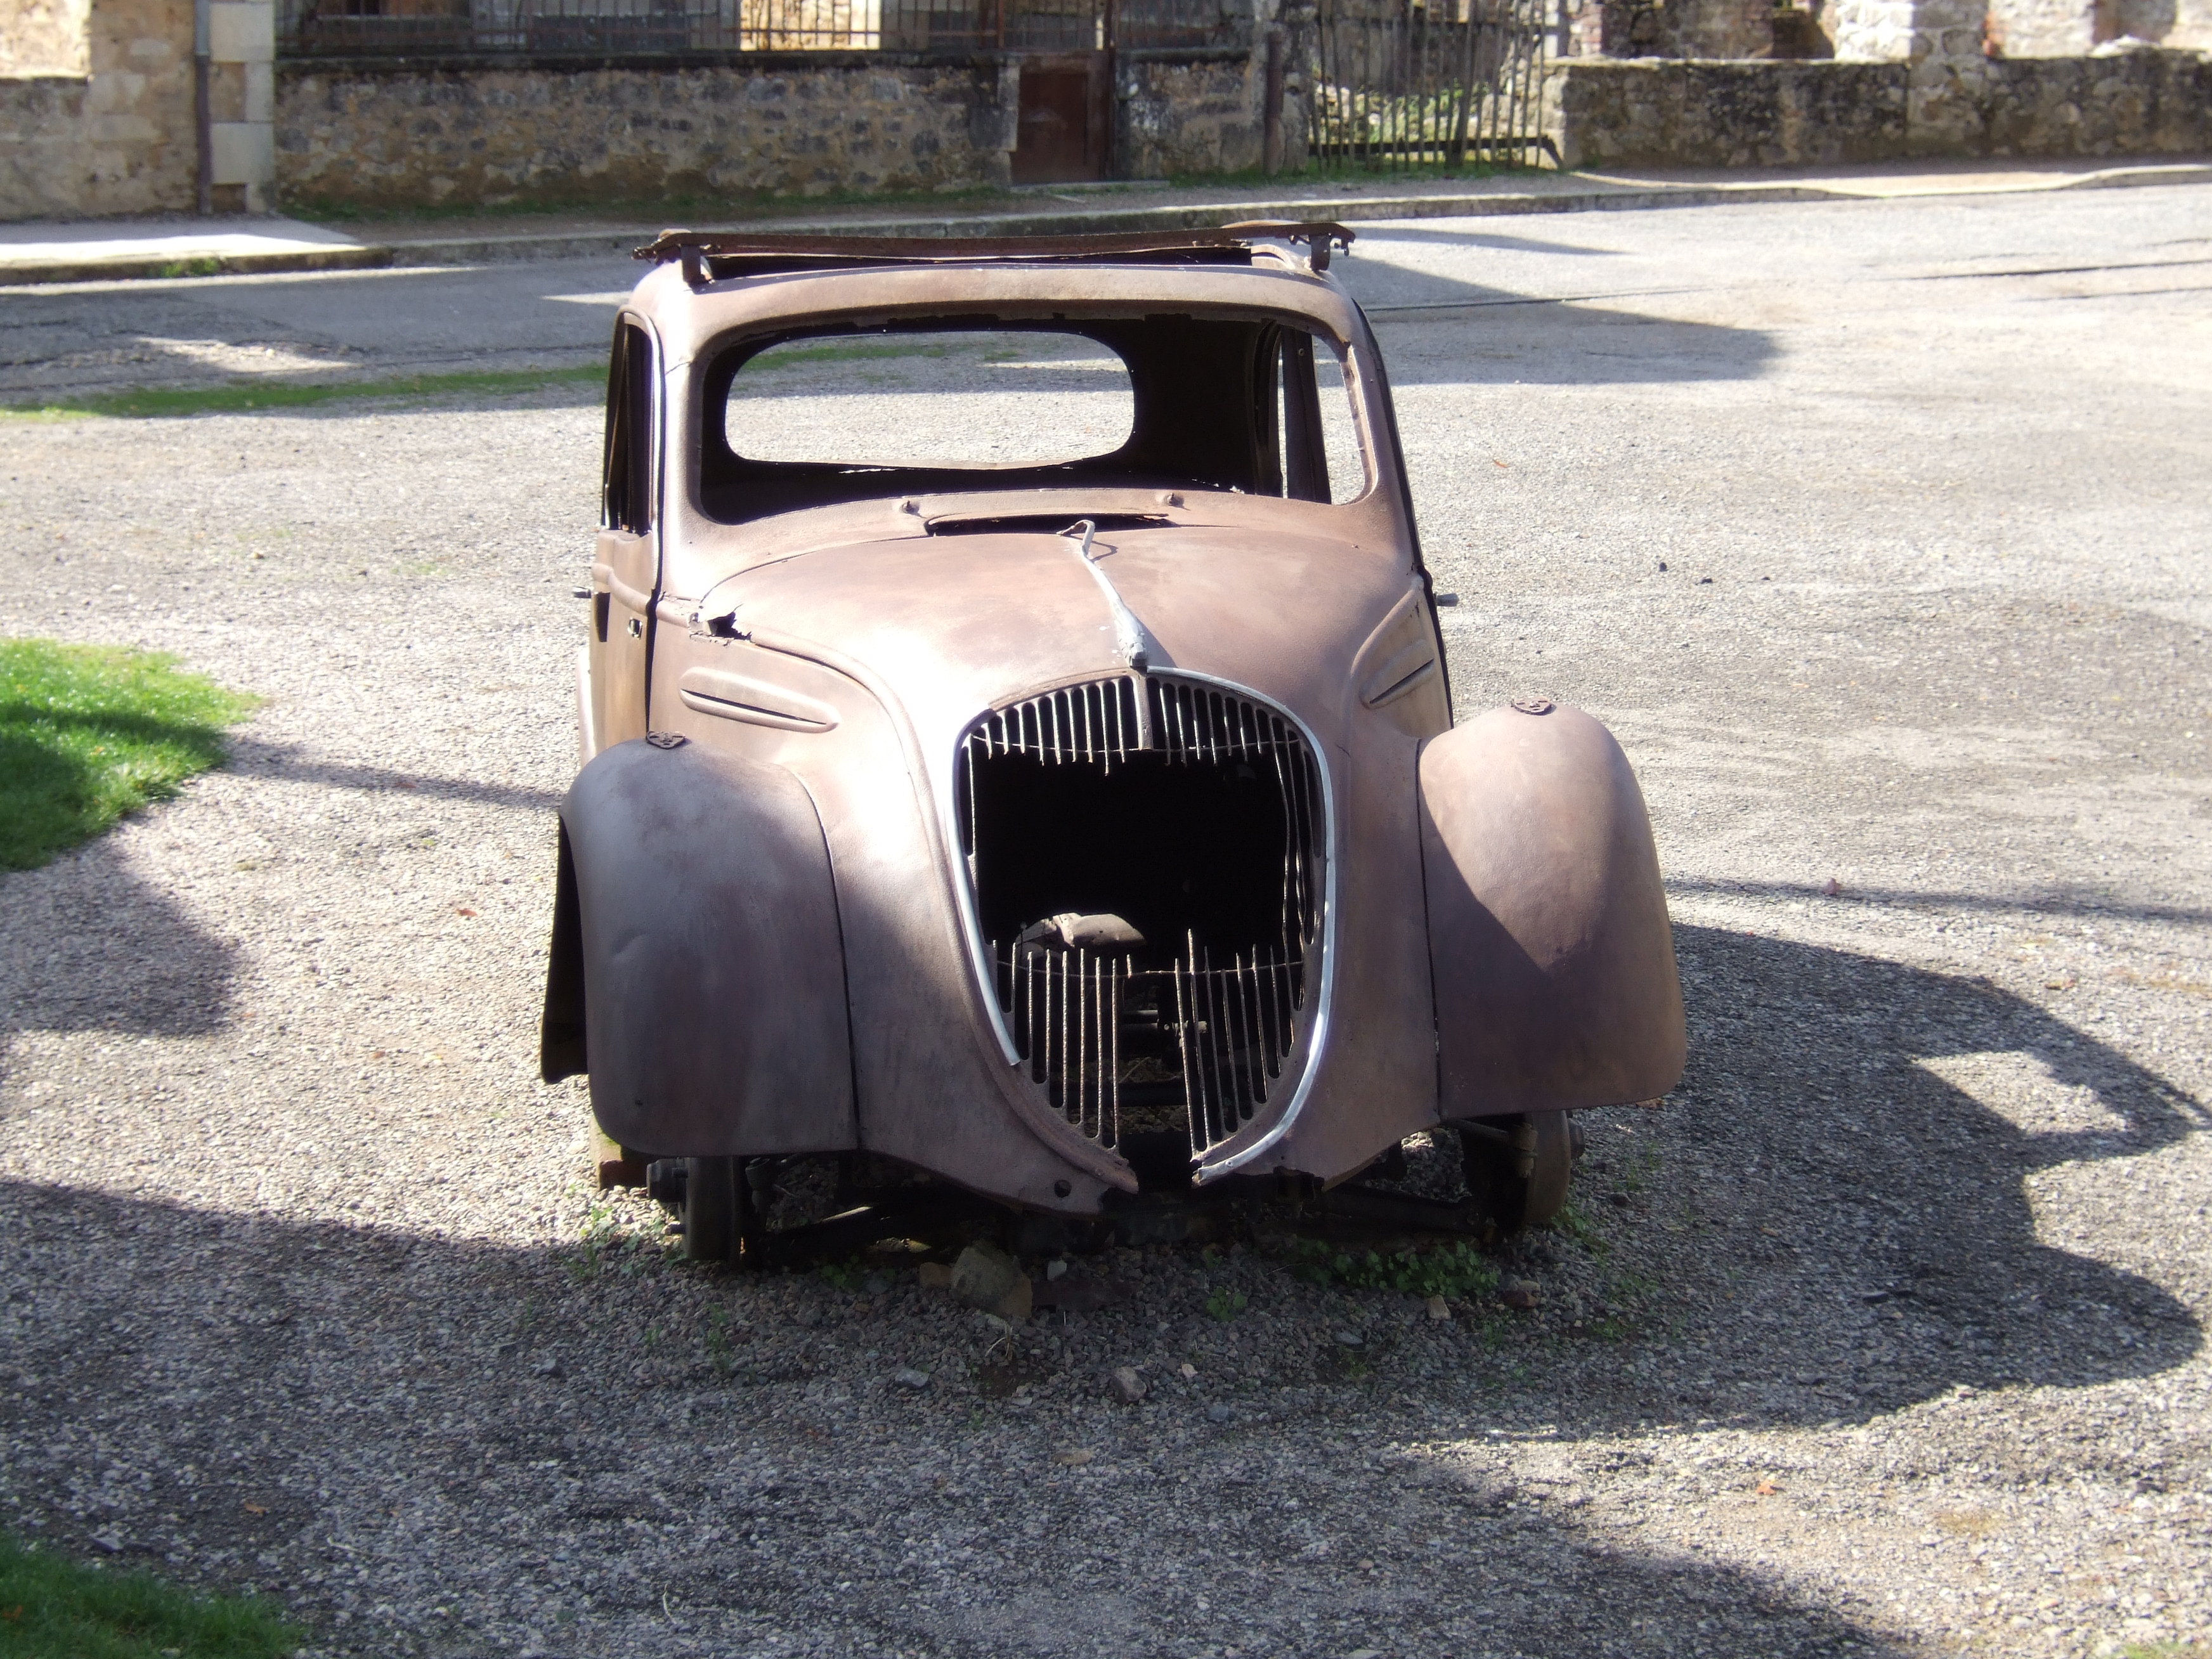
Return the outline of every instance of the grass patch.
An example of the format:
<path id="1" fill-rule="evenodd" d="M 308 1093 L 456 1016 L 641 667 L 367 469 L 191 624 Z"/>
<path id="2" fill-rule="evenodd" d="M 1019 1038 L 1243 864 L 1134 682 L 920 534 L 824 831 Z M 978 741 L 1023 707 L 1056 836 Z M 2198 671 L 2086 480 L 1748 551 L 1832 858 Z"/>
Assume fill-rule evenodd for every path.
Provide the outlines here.
<path id="1" fill-rule="evenodd" d="M 1352 1288 L 1388 1290 L 1425 1297 L 1432 1295 L 1457 1299 L 1496 1290 L 1499 1277 L 1497 1267 L 1470 1243 L 1457 1243 L 1429 1251 L 1407 1250 L 1391 1253 L 1341 1251 L 1320 1240 L 1299 1239 L 1291 1243 L 1291 1271 L 1316 1284 L 1336 1283 Z"/>
<path id="2" fill-rule="evenodd" d="M 413 375 L 380 380 L 310 383 L 232 381 L 209 386 L 140 390 L 87 395 L 40 404 L 15 404 L 0 408 L 0 416 L 19 419 L 58 419 L 97 416 L 115 418 L 175 418 L 195 415 L 312 408 L 337 401 L 519 392 L 565 385 L 604 385 L 607 371 L 602 364 L 574 368 Z"/>
<path id="3" fill-rule="evenodd" d="M 141 1572 L 106 1571 L 86 1566 L 0 1535 L 0 1659 L 277 1659 L 295 1650 L 304 1635 L 256 1603 L 231 1597 L 196 1595 Z"/>
<path id="4" fill-rule="evenodd" d="M 244 719 L 258 701 L 177 669 L 169 655 L 33 640 L 0 640 L 0 870 L 34 869 L 152 800 L 168 797 L 180 780 L 222 763 L 227 754 L 223 729 Z"/>

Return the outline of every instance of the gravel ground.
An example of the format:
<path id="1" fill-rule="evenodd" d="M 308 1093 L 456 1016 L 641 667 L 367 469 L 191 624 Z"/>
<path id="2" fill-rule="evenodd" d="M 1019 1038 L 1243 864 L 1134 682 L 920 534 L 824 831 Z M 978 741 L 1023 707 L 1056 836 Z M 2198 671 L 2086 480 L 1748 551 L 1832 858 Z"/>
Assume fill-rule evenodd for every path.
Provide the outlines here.
<path id="1" fill-rule="evenodd" d="M 2212 191 L 2180 189 L 1983 201 L 1682 210 L 1546 222 L 1542 240 L 1447 222 L 1364 230 L 1352 270 L 1390 353 L 1464 713 L 1528 690 L 1576 700 L 1613 722 L 1643 771 L 1670 878 L 1693 1035 L 1689 1076 L 1661 1110 L 1595 1114 L 1571 1223 L 1518 1243 L 1500 1264 L 1542 1286 L 1536 1312 L 1310 1284 L 1267 1237 L 1078 1262 L 1116 1299 L 1007 1332 L 921 1289 L 910 1265 L 740 1280 L 675 1263 L 651 1207 L 586 1188 L 583 1095 L 534 1080 L 535 1013 L 550 893 L 550 811 L 572 765 L 570 671 L 599 417 L 581 392 L 146 422 L 8 422 L 0 629 L 160 647 L 267 699 L 227 769 L 50 869 L 0 879 L 0 1520 L 62 1546 L 283 1601 L 326 1655 L 1661 1655 L 2212 1653 L 2212 1231 L 2210 561 Z M 298 367 L 575 362 L 605 337 L 603 293 L 629 273 L 593 264 L 11 295 L 8 386 L 48 392 Z M 1141 1405 L 1109 1395 L 1116 1366 L 1146 1380 Z"/>

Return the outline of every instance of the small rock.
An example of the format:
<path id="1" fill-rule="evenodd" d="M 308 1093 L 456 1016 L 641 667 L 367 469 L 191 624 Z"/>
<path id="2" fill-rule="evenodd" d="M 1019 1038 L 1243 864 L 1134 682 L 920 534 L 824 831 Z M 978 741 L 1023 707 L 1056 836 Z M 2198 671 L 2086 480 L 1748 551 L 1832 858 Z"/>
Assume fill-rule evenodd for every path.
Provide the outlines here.
<path id="1" fill-rule="evenodd" d="M 1063 1259 L 1055 1259 L 1048 1263 L 1045 1269 L 1045 1276 L 1048 1281 L 1057 1281 L 1064 1276 L 1068 1270 L 1068 1263 Z"/>
<path id="2" fill-rule="evenodd" d="M 1144 1380 L 1132 1366 L 1121 1366 L 1112 1372 L 1109 1383 L 1109 1393 L 1124 1404 L 1134 1404 L 1143 1400 L 1146 1392 L 1146 1385 Z"/>
<path id="3" fill-rule="evenodd" d="M 1425 1307 L 1428 1317 L 1433 1321 L 1449 1321 L 1453 1316 L 1444 1297 L 1440 1295 L 1431 1295 L 1426 1298 Z"/>
<path id="4" fill-rule="evenodd" d="M 1195 1378 L 1197 1372 L 1196 1367 L 1189 1362 L 1184 1362 L 1179 1368 L 1179 1373 L 1184 1380 L 1188 1381 Z"/>
<path id="5" fill-rule="evenodd" d="M 894 1373 L 892 1380 L 897 1384 L 911 1389 L 919 1390 L 927 1387 L 931 1380 L 930 1373 L 915 1368 L 909 1367 L 902 1369 Z"/>
<path id="6" fill-rule="evenodd" d="M 561 1364 L 556 1356 L 547 1354 L 540 1356 L 533 1364 L 532 1370 L 535 1374 L 543 1376 L 558 1378 L 562 1374 Z"/>
<path id="7" fill-rule="evenodd" d="M 953 1268 L 948 1264 L 935 1262 L 923 1262 L 917 1268 L 918 1283 L 922 1291 L 929 1292 L 944 1292 L 949 1291 L 952 1284 Z"/>
<path id="8" fill-rule="evenodd" d="M 1014 1323 L 1027 1318 L 1031 1308 L 1031 1286 L 1013 1256 L 988 1243 L 975 1243 L 963 1250 L 952 1267 L 949 1289 L 955 1298 L 973 1307 L 994 1312 Z"/>
<path id="9" fill-rule="evenodd" d="M 1356 1348 L 1364 1345 L 1364 1338 L 1358 1332 L 1346 1328 L 1334 1332 L 1334 1340 L 1340 1345 L 1346 1347 Z"/>
<path id="10" fill-rule="evenodd" d="M 1510 1277 L 1503 1282 L 1499 1292 L 1500 1298 L 1508 1307 L 1522 1311 L 1532 1311 L 1538 1306 L 1540 1297 L 1540 1288 L 1535 1280 Z"/>
<path id="11" fill-rule="evenodd" d="M 1231 1421 L 1234 1415 L 1232 1408 L 1226 1404 L 1216 1403 L 1208 1407 L 1206 1415 L 1209 1421 L 1218 1424 L 1224 1424 Z"/>

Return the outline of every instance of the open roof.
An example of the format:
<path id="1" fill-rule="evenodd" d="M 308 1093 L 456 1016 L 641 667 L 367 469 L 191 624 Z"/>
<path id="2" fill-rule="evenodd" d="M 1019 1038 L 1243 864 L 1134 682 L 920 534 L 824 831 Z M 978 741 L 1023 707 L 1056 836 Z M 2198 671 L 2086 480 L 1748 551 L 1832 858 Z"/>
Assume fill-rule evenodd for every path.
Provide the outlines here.
<path id="1" fill-rule="evenodd" d="M 634 252 L 637 258 L 682 263 L 689 283 L 802 270 L 981 263 L 1160 264 L 1249 264 L 1253 246 L 1266 240 L 1304 244 L 1315 270 L 1326 270 L 1332 251 L 1347 251 L 1356 234 L 1342 225 L 1324 222 L 1248 222 L 1218 228 L 1079 236 L 933 237 L 866 237 L 819 234 L 775 235 L 671 229 Z"/>

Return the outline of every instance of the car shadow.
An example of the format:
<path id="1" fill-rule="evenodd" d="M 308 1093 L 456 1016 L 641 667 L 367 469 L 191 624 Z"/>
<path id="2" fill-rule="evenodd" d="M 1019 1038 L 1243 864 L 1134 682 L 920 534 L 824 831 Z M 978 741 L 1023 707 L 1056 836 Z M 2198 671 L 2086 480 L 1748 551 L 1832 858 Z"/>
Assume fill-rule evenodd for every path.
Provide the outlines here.
<path id="1" fill-rule="evenodd" d="M 1378 1344 L 1371 1366 L 1324 1382 L 1268 1381 L 1264 1338 L 1231 1423 L 1167 1396 L 1134 1414 L 1083 1388 L 1034 1418 L 979 1386 L 902 1387 L 872 1352 L 883 1308 L 833 1274 L 719 1278 L 605 1252 L 588 1239 L 539 1243 L 211 1210 L 16 1178 L 0 1182 L 0 1273 L 11 1340 L 0 1352 L 0 1417 L 14 1443 L 0 1502 L 38 1535 L 234 1588 L 255 1584 L 315 1619 L 330 1652 L 384 1652 L 400 1623 L 433 1653 L 519 1643 L 550 1656 L 676 1651 L 675 1638 L 750 1651 L 834 1625 L 849 1652 L 875 1642 L 925 1652 L 1186 1654 L 1208 1643 L 1264 1652 L 1701 1651 L 1730 1659 L 1840 1650 L 1903 1654 L 1905 1639 L 1772 1577 L 1613 1528 L 1496 1455 L 1498 1425 L 1534 1425 L 1567 1455 L 1644 1431 L 1865 1421 L 1966 1385 L 2077 1387 L 2172 1368 L 2197 1350 L 2200 1328 L 2172 1296 L 2135 1274 L 2040 1242 L 2022 1182 L 2059 1164 L 2142 1156 L 2202 1127 L 2203 1113 L 2142 1068 L 2032 1005 L 1979 981 L 1801 943 L 1692 926 L 1677 932 L 1694 1034 L 1690 1076 L 1661 1113 L 1592 1115 L 1594 1149 L 1577 1201 L 1604 1219 L 1525 1246 L 1538 1267 L 1606 1236 L 1598 1266 L 1656 1277 L 1622 1334 L 1498 1313 L 1443 1372 Z M 58 1029 L 201 1029 L 233 963 L 129 887 L 105 893 L 96 860 L 46 899 L 82 999 L 30 1011 Z M 1214 1268 L 1189 1250 L 1137 1302 L 1082 1316 L 1107 1351 L 1170 1370 L 1196 1335 L 1246 1340 L 1194 1310 Z M 98 961 L 152 927 L 164 988 L 117 1004 Z M 1246 1255 L 1254 1285 L 1298 1328 L 1326 1315 L 1280 1267 Z M 967 1352 L 975 1316 L 903 1300 L 906 1335 Z M 1610 1484 L 1672 1502 L 1680 1476 L 1657 1468 Z M 1066 1468 L 1066 1443 L 1104 1449 Z M 478 1525 L 488 1492 L 506 1519 Z"/>
<path id="2" fill-rule="evenodd" d="M 14 1339 L 0 1358 L 0 1420 L 15 1449 L 0 1496 L 10 1527 L 69 1551 L 283 1601 L 331 1654 L 475 1653 L 518 1645 L 550 1659 L 703 1651 L 847 1652 L 1188 1655 L 1211 1644 L 1319 1659 L 1364 1644 L 1395 1653 L 1696 1651 L 1728 1659 L 1840 1650 L 1905 1655 L 1886 1635 L 1761 1573 L 1602 1537 L 1507 1477 L 1358 1461 L 1335 1471 L 1283 1460 L 1319 1434 L 1407 1431 L 1407 1412 L 1378 1389 L 1278 1443 L 1265 1425 L 1190 1432 L 1101 1406 L 1093 1422 L 984 1419 L 975 1391 L 916 1395 L 845 1360 L 853 1297 L 811 1274 L 760 1285 L 690 1272 L 663 1283 L 580 1268 L 577 1252 L 208 1211 L 97 1191 L 0 1179 L 0 1274 Z M 800 1340 L 774 1360 L 751 1351 L 767 1302 Z M 1072 1435 L 1109 1449 L 1079 1473 L 1053 1452 Z M 836 1628 L 836 1647 L 803 1646 L 806 1633 Z M 917 1540 L 929 1540 L 936 1571 L 917 1573 Z"/>
<path id="3" fill-rule="evenodd" d="M 1574 1394 L 1577 1430 L 1595 1433 L 1651 1421 L 1858 1422 L 1960 1388 L 2081 1387 L 2166 1371 L 2197 1353 L 2204 1335 L 2195 1315 L 2165 1289 L 2120 1267 L 2043 1242 L 2027 1188 L 2035 1176 L 2147 1156 L 2207 1127 L 2205 1109 L 2115 1049 L 1989 981 L 1811 945 L 1704 926 L 1675 930 L 1692 1032 L 1686 1076 L 1657 1113 L 1591 1113 L 1592 1154 L 1577 1177 L 1576 1208 L 1598 1222 L 1623 1273 L 1665 1275 L 1650 1310 L 1675 1335 Z M 1531 1240 L 1532 1255 L 1560 1259 L 1565 1234 Z"/>

